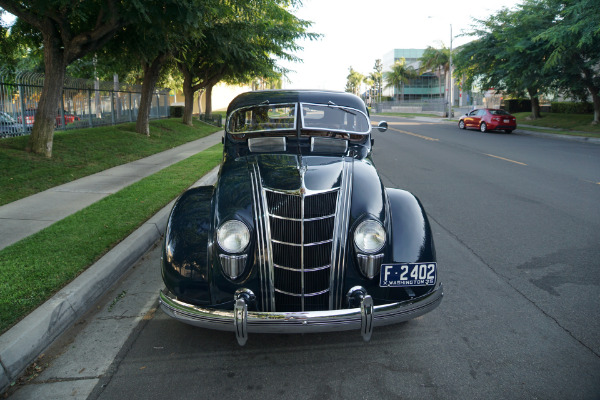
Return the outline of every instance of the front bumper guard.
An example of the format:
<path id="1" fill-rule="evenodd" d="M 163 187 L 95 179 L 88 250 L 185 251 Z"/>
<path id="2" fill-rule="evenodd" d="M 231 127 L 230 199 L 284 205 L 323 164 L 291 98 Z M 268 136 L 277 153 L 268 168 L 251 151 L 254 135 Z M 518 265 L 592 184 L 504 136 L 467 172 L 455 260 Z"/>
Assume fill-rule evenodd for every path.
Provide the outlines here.
<path id="1" fill-rule="evenodd" d="M 234 310 L 224 310 L 192 305 L 179 301 L 171 293 L 166 290 L 161 291 L 159 297 L 160 307 L 166 314 L 175 319 L 188 324 L 204 328 L 235 332 L 237 341 L 241 345 L 245 345 L 249 333 L 309 333 L 354 330 L 360 330 L 364 341 L 370 340 L 373 328 L 406 321 L 418 317 L 431 311 L 439 305 L 443 296 L 443 287 L 440 283 L 433 291 L 426 295 L 406 301 L 373 306 L 373 298 L 362 289 L 356 293 L 361 307 L 328 311 L 286 312 L 270 312 L 248 311 L 247 304 L 249 299 L 246 292 L 236 293 Z M 348 295 L 353 296 L 354 292 Z"/>

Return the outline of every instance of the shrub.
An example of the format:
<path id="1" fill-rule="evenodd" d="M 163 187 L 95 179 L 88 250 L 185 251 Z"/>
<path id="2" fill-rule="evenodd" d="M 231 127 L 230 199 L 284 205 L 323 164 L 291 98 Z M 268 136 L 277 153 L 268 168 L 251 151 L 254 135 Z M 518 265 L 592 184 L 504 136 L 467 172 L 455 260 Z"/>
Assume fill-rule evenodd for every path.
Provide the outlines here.
<path id="1" fill-rule="evenodd" d="M 594 112 L 593 108 L 593 104 L 585 102 L 551 102 L 551 108 L 553 113 L 578 114 L 590 114 Z"/>
<path id="2" fill-rule="evenodd" d="M 501 108 L 505 110 L 510 113 L 525 112 L 531 112 L 531 100 L 527 99 L 507 99 L 502 101 Z"/>
<path id="3" fill-rule="evenodd" d="M 178 118 L 183 117 L 184 110 L 184 106 L 170 106 L 170 117 L 174 118 Z"/>

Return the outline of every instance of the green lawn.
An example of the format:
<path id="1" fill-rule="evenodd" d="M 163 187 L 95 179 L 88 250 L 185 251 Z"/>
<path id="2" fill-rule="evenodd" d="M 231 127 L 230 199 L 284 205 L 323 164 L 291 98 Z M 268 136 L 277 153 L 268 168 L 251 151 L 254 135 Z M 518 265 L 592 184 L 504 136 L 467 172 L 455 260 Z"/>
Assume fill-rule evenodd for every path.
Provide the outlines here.
<path id="1" fill-rule="evenodd" d="M 222 158 L 222 145 L 220 144 L 162 170 L 60 221 L 39 232 L 0 251 L 0 333 L 5 331 L 49 298 L 141 225 L 148 219 L 206 173 L 219 164 Z"/>
<path id="2" fill-rule="evenodd" d="M 542 119 L 533 120 L 527 119 L 532 114 L 529 112 L 513 113 L 517 119 L 517 125 L 528 125 L 542 128 L 547 128 L 558 129 L 568 131 L 572 131 L 585 132 L 591 134 L 590 136 L 600 137 L 600 125 L 592 125 L 593 115 L 589 114 L 576 114 L 542 113 Z"/>
<path id="3" fill-rule="evenodd" d="M 152 155 L 213 133 L 221 129 L 194 120 L 193 127 L 184 126 L 179 118 L 150 121 L 150 137 L 134 133 L 134 122 L 114 126 L 55 132 L 53 147 L 53 157 L 49 159 L 23 151 L 29 138 L 28 136 L 0 139 L 0 206 L 67 182 L 119 165 Z"/>

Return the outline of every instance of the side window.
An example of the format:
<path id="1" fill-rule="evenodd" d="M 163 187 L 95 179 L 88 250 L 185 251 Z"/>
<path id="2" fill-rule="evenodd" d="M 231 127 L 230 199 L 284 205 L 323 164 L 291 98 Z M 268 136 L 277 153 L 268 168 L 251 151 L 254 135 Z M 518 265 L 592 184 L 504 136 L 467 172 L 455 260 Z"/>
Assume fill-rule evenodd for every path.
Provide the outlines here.
<path id="1" fill-rule="evenodd" d="M 478 110 L 477 116 L 484 116 L 486 114 L 485 110 Z"/>
<path id="2" fill-rule="evenodd" d="M 470 116 L 476 116 L 479 111 L 480 110 L 474 110 L 470 112 L 469 115 Z"/>

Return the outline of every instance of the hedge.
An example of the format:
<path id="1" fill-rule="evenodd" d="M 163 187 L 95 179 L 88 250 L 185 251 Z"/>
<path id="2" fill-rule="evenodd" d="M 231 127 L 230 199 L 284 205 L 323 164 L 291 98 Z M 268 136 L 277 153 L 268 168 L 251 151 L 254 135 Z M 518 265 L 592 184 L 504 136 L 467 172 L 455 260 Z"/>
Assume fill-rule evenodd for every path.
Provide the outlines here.
<path id="1" fill-rule="evenodd" d="M 178 118 L 183 117 L 184 110 L 184 106 L 170 106 L 170 117 L 174 118 Z"/>
<path id="2" fill-rule="evenodd" d="M 592 103 L 582 102 L 551 102 L 551 108 L 553 113 L 578 114 L 592 114 L 594 111 Z"/>

